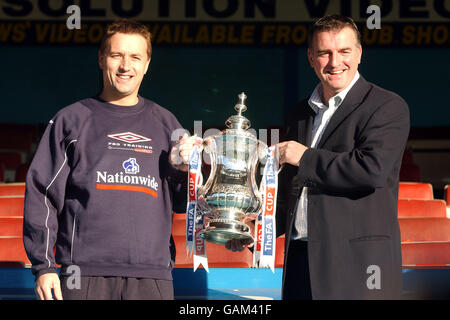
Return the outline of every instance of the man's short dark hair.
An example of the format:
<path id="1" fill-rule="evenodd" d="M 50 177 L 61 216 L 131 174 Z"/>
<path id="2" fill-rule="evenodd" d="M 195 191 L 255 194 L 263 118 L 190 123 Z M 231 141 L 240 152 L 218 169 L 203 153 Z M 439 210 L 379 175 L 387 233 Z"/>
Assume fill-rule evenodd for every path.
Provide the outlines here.
<path id="1" fill-rule="evenodd" d="M 357 40 L 357 47 L 361 46 L 361 34 L 358 28 L 353 19 L 342 15 L 336 14 L 331 14 L 333 15 L 328 15 L 316 20 L 312 26 L 309 31 L 308 42 L 308 48 L 312 49 L 313 41 L 313 37 L 316 32 L 325 31 L 339 31 L 346 27 L 349 27 L 354 30 Z"/>
<path id="2" fill-rule="evenodd" d="M 120 19 L 108 25 L 102 39 L 100 43 L 100 52 L 105 52 L 108 41 L 113 35 L 117 33 L 130 34 L 138 34 L 144 37 L 147 43 L 147 51 L 148 57 L 150 60 L 152 47 L 151 44 L 151 34 L 148 27 L 136 21 L 128 19 Z"/>

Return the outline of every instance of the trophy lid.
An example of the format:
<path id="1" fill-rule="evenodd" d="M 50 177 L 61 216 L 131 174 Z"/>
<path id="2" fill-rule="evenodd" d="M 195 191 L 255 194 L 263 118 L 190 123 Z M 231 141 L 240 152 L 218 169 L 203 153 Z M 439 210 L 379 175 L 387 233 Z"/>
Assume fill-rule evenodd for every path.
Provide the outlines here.
<path id="1" fill-rule="evenodd" d="M 244 112 L 247 110 L 247 106 L 245 105 L 245 101 L 247 97 L 243 91 L 242 93 L 238 95 L 239 101 L 235 106 L 234 108 L 238 113 L 239 114 L 230 116 L 225 123 L 226 125 L 229 129 L 246 130 L 251 127 L 250 126 L 250 122 L 246 117 L 242 116 L 242 112 Z"/>

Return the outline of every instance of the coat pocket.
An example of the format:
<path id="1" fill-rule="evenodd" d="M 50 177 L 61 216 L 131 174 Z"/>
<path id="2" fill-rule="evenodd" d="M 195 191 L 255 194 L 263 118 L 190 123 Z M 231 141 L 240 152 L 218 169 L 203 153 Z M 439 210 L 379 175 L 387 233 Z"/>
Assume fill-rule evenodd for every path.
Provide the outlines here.
<path id="1" fill-rule="evenodd" d="M 386 235 L 373 235 L 369 236 L 364 236 L 356 238 L 349 240 L 350 243 L 352 243 L 364 241 L 378 241 L 389 240 L 390 238 L 390 236 Z"/>
<path id="2" fill-rule="evenodd" d="M 393 278 L 393 254 L 392 243 L 389 236 L 381 235 L 374 235 L 370 236 L 364 236 L 349 240 L 349 245 L 353 287 L 355 299 L 383 299 L 390 296 L 392 289 L 391 285 Z"/>

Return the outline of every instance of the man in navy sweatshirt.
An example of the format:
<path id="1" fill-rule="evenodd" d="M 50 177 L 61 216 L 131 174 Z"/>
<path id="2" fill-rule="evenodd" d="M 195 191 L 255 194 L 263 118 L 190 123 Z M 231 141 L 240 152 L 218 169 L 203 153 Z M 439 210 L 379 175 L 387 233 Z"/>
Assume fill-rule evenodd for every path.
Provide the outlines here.
<path id="1" fill-rule="evenodd" d="M 151 59 L 150 31 L 144 26 L 131 20 L 121 20 L 108 26 L 99 51 L 98 60 L 103 76 L 103 90 L 99 96 L 82 100 L 60 110 L 50 122 L 41 140 L 27 176 L 24 218 L 24 243 L 36 280 L 36 292 L 41 299 L 55 299 L 173 299 L 172 270 L 175 257 L 174 243 L 171 236 L 172 212 L 185 209 L 187 176 L 185 166 L 174 166 L 168 156 L 178 137 L 174 132 L 184 131 L 174 115 L 157 104 L 138 95 L 138 91 Z M 61 265 L 60 278 L 56 272 Z"/>

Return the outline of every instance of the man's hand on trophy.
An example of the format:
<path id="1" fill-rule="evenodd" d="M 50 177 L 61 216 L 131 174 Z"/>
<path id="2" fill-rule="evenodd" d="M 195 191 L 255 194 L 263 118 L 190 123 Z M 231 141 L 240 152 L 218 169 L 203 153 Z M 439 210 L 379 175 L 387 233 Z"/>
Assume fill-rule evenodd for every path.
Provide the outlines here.
<path id="1" fill-rule="evenodd" d="M 302 157 L 304 152 L 309 148 L 295 141 L 287 141 L 278 144 L 279 160 L 279 164 L 280 166 L 285 163 L 287 163 L 295 166 L 299 166 Z"/>
<path id="2" fill-rule="evenodd" d="M 179 140 L 175 146 L 174 145 L 170 153 L 169 160 L 172 166 L 173 166 L 179 170 L 187 172 L 189 169 L 189 158 L 192 151 L 196 143 L 202 149 L 201 143 L 199 143 L 199 139 L 196 135 L 190 136 L 185 133 Z"/>
<path id="3" fill-rule="evenodd" d="M 250 248 L 254 246 L 254 241 L 243 240 L 235 238 L 235 239 L 230 240 L 225 244 L 225 248 L 234 252 L 238 252 L 242 251 L 246 248 Z M 250 229 L 250 234 L 254 235 L 255 227 L 254 220 L 252 220 L 246 217 L 247 218 L 244 218 L 242 222 L 247 224 L 247 225 Z"/>
<path id="4" fill-rule="evenodd" d="M 234 252 L 238 252 L 242 251 L 247 247 L 251 248 L 253 246 L 254 242 L 252 241 L 250 242 L 248 241 L 235 238 L 230 240 L 225 244 L 225 248 Z"/>

